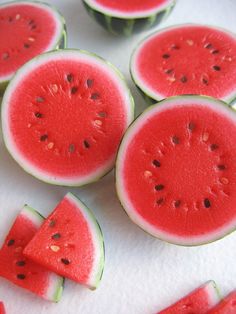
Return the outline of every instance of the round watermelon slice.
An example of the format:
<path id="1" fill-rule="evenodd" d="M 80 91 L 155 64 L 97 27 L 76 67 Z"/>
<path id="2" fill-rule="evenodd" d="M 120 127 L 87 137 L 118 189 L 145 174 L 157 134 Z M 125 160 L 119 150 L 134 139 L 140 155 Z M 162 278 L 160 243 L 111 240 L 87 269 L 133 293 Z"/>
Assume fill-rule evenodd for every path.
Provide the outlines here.
<path id="1" fill-rule="evenodd" d="M 6 314 L 5 309 L 3 302 L 0 302 L 0 314 Z"/>
<path id="2" fill-rule="evenodd" d="M 103 274 L 104 262 L 104 244 L 101 230 L 92 212 L 78 199 L 69 192 L 51 214 L 44 223 L 38 232 L 26 247 L 24 251 L 24 255 L 41 265 L 63 276 L 71 279 L 92 289 L 97 288 Z"/>
<path id="3" fill-rule="evenodd" d="M 16 219 L 0 251 L 0 276 L 10 281 L 16 285 L 28 290 L 41 297 L 49 301 L 58 302 L 62 295 L 64 279 L 61 277 L 49 271 L 43 267 L 23 256 L 23 249 L 28 244 L 40 227 L 44 219 L 40 214 L 28 206 L 25 206 Z"/>
<path id="4" fill-rule="evenodd" d="M 133 54 L 131 61 L 131 74 L 134 82 L 148 101 L 154 103 L 168 97 L 173 96 L 187 94 L 194 94 L 211 96 L 223 100 L 230 104 L 236 97 L 236 35 L 232 34 L 227 31 L 210 26 L 194 25 L 189 24 L 172 27 L 161 30 L 153 34 L 140 43 Z"/>
<path id="5" fill-rule="evenodd" d="M 205 284 L 191 292 L 191 293 L 181 299 L 174 304 L 164 310 L 163 310 L 157 313 L 160 314 L 195 314 L 193 313 L 200 314 L 205 314 L 218 303 L 220 299 L 218 291 L 216 285 L 214 281 L 209 281 L 205 283 Z"/>
<path id="6" fill-rule="evenodd" d="M 162 21 L 164 17 L 168 16 L 172 10 L 175 4 L 175 0 L 121 0 L 117 1 L 103 0 L 83 0 L 84 5 L 89 14 L 103 27 L 110 32 L 116 35 L 121 34 L 126 36 L 130 36 L 134 33 L 145 30 L 158 24 Z"/>
<path id="7" fill-rule="evenodd" d="M 236 290 L 232 292 L 227 296 L 218 304 L 212 309 L 206 314 L 235 314 L 236 312 Z"/>
<path id="8" fill-rule="evenodd" d="M 54 8 L 46 4 L 40 2 L 20 1 L 13 1 L 15 2 L 5 3 L 0 5 L 0 89 L 0 94 L 2 93 L 15 72 L 25 63 L 37 55 L 43 52 L 65 47 L 66 41 L 65 21 L 61 14 Z"/>
<path id="9" fill-rule="evenodd" d="M 209 97 L 191 96 L 181 96 L 167 99 L 147 109 L 130 127 L 124 137 L 118 153 L 116 173 L 117 190 L 121 203 L 131 219 L 147 232 L 166 241 L 181 245 L 197 245 L 207 243 L 220 238 L 234 230 L 236 226 L 236 115 L 234 110 L 222 102 Z"/>
<path id="10" fill-rule="evenodd" d="M 113 66 L 102 59 L 85 51 L 69 50 L 62 50 L 44 54 L 35 58 L 21 68 L 8 86 L 2 102 L 2 125 L 5 144 L 15 160 L 28 172 L 40 179 L 49 183 L 70 186 L 78 186 L 92 182 L 103 176 L 113 167 L 118 147 L 125 131 L 133 118 L 133 100 L 129 90 L 120 73 Z"/>

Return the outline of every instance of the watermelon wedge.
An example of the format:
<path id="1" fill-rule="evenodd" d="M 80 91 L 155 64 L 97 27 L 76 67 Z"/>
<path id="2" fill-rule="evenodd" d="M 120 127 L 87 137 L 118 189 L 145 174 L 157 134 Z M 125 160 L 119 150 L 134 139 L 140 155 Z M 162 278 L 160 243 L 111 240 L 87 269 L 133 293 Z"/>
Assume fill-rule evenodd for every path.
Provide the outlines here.
<path id="1" fill-rule="evenodd" d="M 21 1 L 16 1 L 5 3 L 0 5 L 0 89 L 0 94 L 2 94 L 9 81 L 18 69 L 25 63 L 37 55 L 43 52 L 65 47 L 66 43 L 66 30 L 64 18 L 55 8 L 47 4 L 39 2 Z"/>
<path id="2" fill-rule="evenodd" d="M 9 85 L 2 101 L 2 125 L 5 144 L 15 160 L 28 172 L 40 179 L 52 184 L 71 186 L 80 186 L 97 180 L 111 170 L 114 165 L 117 150 L 124 132 L 133 118 L 133 99 L 122 75 L 109 63 L 91 53 L 77 50 L 66 50 L 47 53 L 37 57 L 22 67 Z"/>
<path id="3" fill-rule="evenodd" d="M 236 97 L 236 35 L 225 30 L 209 26 L 187 24 L 185 25 L 180 25 L 160 30 L 142 41 L 135 50 L 131 59 L 131 74 L 134 82 L 148 101 L 154 103 L 168 97 L 177 95 L 190 94 L 206 95 L 221 99 L 230 104 Z"/>
<path id="4" fill-rule="evenodd" d="M 22 254 L 24 248 L 33 237 L 40 227 L 44 219 L 38 212 L 27 206 L 25 206 L 17 217 L 0 251 L 0 276 L 10 281 L 18 286 L 28 290 L 45 299 L 50 301 L 57 302 L 60 300 L 62 294 L 64 281 L 63 278 L 47 270 L 43 267 L 31 261 Z"/>
<path id="5" fill-rule="evenodd" d="M 158 312 L 158 314 L 204 314 L 208 313 L 208 310 L 215 306 L 219 301 L 220 299 L 219 294 L 217 290 L 216 285 L 214 281 L 208 281 L 208 282 L 196 289 L 192 292 L 174 304 L 162 311 Z"/>
<path id="6" fill-rule="evenodd" d="M 78 199 L 69 192 L 51 214 L 44 223 L 38 232 L 26 247 L 24 251 L 24 255 L 56 273 L 60 274 L 92 289 L 97 288 L 103 274 L 104 262 L 104 244 L 101 230 L 92 212 Z"/>
<path id="7" fill-rule="evenodd" d="M 3 302 L 0 302 L 0 314 L 6 314 L 5 309 Z"/>
<path id="8" fill-rule="evenodd" d="M 235 314 L 236 312 L 236 291 L 233 291 L 218 304 L 212 309 L 211 310 L 206 313 L 208 314 Z"/>
<path id="9" fill-rule="evenodd" d="M 200 245 L 216 240 L 235 230 L 236 226 L 236 115 L 234 110 L 222 102 L 209 97 L 191 96 L 181 96 L 167 99 L 147 109 L 130 127 L 126 133 L 120 147 L 117 160 L 116 175 L 116 182 L 117 192 L 122 205 L 132 220 L 143 229 L 154 236 L 169 242 L 181 245 Z"/>
<path id="10" fill-rule="evenodd" d="M 116 35 L 121 34 L 126 36 L 130 36 L 134 33 L 142 31 L 154 26 L 160 23 L 172 10 L 175 4 L 175 0 L 121 0 L 117 1 L 103 0 L 83 0 L 83 3 L 86 9 L 90 16 L 94 18 L 101 26 L 110 32 Z"/>

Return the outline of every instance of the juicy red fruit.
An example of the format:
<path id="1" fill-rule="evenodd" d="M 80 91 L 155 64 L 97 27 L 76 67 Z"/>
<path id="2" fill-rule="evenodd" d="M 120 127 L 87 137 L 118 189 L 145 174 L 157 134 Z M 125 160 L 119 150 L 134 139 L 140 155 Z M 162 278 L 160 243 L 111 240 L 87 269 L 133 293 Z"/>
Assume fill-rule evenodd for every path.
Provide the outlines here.
<path id="1" fill-rule="evenodd" d="M 236 312 L 236 291 L 233 291 L 218 304 L 218 305 L 208 312 L 208 314 L 235 314 Z"/>
<path id="2" fill-rule="evenodd" d="M 0 314 L 6 314 L 5 309 L 3 302 L 0 302 Z"/>

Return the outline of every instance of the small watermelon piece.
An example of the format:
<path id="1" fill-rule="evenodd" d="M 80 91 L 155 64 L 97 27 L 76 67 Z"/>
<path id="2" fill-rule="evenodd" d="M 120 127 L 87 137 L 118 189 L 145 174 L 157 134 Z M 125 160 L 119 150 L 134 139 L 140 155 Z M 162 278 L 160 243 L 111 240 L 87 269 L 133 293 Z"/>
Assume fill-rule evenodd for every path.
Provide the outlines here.
<path id="1" fill-rule="evenodd" d="M 236 97 L 236 35 L 225 30 L 209 26 L 187 24 L 163 29 L 151 35 L 140 43 L 133 54 L 131 60 L 131 74 L 134 82 L 148 101 L 154 103 L 168 97 L 173 96 L 187 94 L 193 94 L 206 95 L 221 99 L 230 104 Z"/>
<path id="2" fill-rule="evenodd" d="M 232 292 L 226 297 L 218 304 L 212 309 L 206 314 L 235 314 L 236 312 L 236 290 Z"/>
<path id="3" fill-rule="evenodd" d="M 17 217 L 0 251 L 0 276 L 10 281 L 16 285 L 28 290 L 47 300 L 57 302 L 60 300 L 62 294 L 64 281 L 63 278 L 49 271 L 48 270 L 25 257 L 22 253 L 24 248 L 33 237 L 40 227 L 44 219 L 39 213 L 28 206 L 25 206 Z"/>
<path id="4" fill-rule="evenodd" d="M 0 314 L 6 314 L 4 304 L 3 302 L 0 302 Z"/>
<path id="5" fill-rule="evenodd" d="M 30 61 L 19 70 L 5 92 L 2 102 L 2 125 L 5 144 L 15 160 L 28 172 L 40 179 L 52 184 L 72 186 L 80 186 L 97 180 L 111 170 L 114 165 L 117 152 L 121 139 L 126 129 L 132 120 L 134 107 L 133 99 L 122 75 L 109 63 L 91 53 L 77 50 L 60 50 L 41 55 Z"/>
<path id="6" fill-rule="evenodd" d="M 24 251 L 24 255 L 54 272 L 71 279 L 92 289 L 97 287 L 102 277 L 104 265 L 104 244 L 101 230 L 92 212 L 78 199 L 69 192 L 46 220 L 38 232 L 26 247 Z"/>
<path id="7" fill-rule="evenodd" d="M 64 17 L 54 8 L 49 5 L 39 2 L 19 1 L 5 3 L 0 5 L 0 89 L 1 94 L 9 81 L 18 69 L 25 63 L 37 55 L 46 51 L 57 49 L 59 47 L 64 48 L 66 44 L 66 33 Z"/>
<path id="8" fill-rule="evenodd" d="M 175 0 L 121 0 L 117 1 L 103 0 L 83 0 L 84 5 L 90 16 L 94 18 L 100 25 L 110 32 L 116 35 L 121 34 L 126 36 L 130 36 L 134 33 L 142 31 L 154 26 L 160 23 L 172 10 L 175 4 Z"/>
<path id="9" fill-rule="evenodd" d="M 124 208 L 132 220 L 146 231 L 155 236 L 166 241 L 181 245 L 199 245 L 216 240 L 235 230 L 236 226 L 236 115 L 234 110 L 222 102 L 209 97 L 191 96 L 181 96 L 167 99 L 147 109 L 130 127 L 126 133 L 120 147 L 117 160 L 116 173 L 116 179 L 117 193 Z"/>
<path id="10" fill-rule="evenodd" d="M 199 314 L 204 314 L 208 313 L 208 310 L 215 306 L 219 301 L 220 299 L 218 291 L 216 285 L 214 281 L 208 281 L 208 282 L 196 289 L 192 292 L 174 304 L 162 311 L 158 312 L 158 314 L 194 314 L 192 313 Z"/>

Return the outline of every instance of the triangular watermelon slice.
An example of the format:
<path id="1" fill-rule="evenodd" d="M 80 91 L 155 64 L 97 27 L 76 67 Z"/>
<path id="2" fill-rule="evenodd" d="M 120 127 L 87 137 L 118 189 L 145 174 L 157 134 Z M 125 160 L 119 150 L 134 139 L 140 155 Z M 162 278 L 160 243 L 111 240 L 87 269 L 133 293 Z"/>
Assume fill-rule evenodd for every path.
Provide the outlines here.
<path id="1" fill-rule="evenodd" d="M 63 278 L 47 270 L 43 267 L 23 256 L 22 252 L 27 243 L 30 241 L 41 225 L 44 219 L 38 212 L 27 206 L 25 206 L 16 219 L 0 251 L 0 276 L 23 288 L 28 290 L 47 300 L 57 302 L 60 300 L 63 288 Z"/>
<path id="2" fill-rule="evenodd" d="M 218 304 L 212 309 L 206 314 L 235 314 L 236 312 L 236 290 L 232 292 L 227 296 Z"/>
<path id="3" fill-rule="evenodd" d="M 160 314 L 204 314 L 208 312 L 208 310 L 215 306 L 219 301 L 219 294 L 215 285 L 214 281 L 208 281 L 203 285 L 198 288 L 171 306 L 160 312 L 157 313 Z"/>
<path id="4" fill-rule="evenodd" d="M 36 262 L 60 275 L 71 279 L 92 289 L 96 288 L 102 276 L 104 264 L 104 248 L 102 232 L 93 214 L 83 203 L 69 192 L 46 220 L 39 231 L 26 247 L 24 251 L 25 255 Z"/>
<path id="5" fill-rule="evenodd" d="M 6 314 L 5 309 L 3 302 L 0 302 L 0 314 Z"/>

